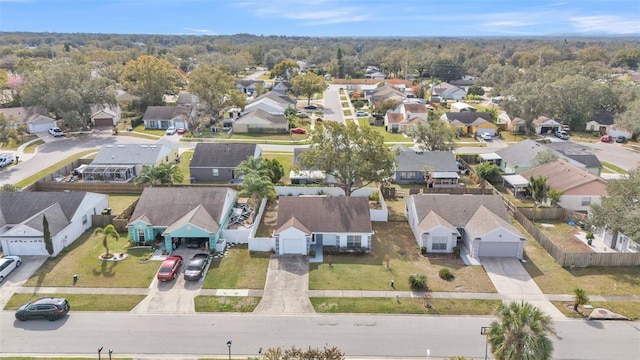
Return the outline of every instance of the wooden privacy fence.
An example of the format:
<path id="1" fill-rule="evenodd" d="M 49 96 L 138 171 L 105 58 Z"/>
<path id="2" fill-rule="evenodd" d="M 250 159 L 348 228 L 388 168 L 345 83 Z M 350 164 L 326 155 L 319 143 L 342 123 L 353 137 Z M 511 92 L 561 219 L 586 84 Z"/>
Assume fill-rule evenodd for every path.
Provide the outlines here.
<path id="1" fill-rule="evenodd" d="M 108 225 L 111 224 L 114 217 L 113 215 L 92 215 L 92 223 L 93 227 L 101 227 L 103 228 Z"/>

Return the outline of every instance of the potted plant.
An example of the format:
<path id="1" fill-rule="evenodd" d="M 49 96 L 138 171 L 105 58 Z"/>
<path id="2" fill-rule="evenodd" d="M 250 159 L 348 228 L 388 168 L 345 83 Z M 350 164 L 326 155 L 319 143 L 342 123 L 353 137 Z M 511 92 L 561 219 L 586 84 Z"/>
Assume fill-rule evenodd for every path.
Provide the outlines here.
<path id="1" fill-rule="evenodd" d="M 594 235 L 592 231 L 588 231 L 586 234 L 587 243 L 591 246 L 594 238 Z"/>

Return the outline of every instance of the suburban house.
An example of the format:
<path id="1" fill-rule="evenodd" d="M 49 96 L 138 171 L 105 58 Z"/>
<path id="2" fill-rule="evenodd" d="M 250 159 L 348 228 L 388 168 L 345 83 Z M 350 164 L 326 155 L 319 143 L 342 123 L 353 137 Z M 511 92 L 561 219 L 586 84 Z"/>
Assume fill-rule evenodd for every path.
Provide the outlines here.
<path id="1" fill-rule="evenodd" d="M 543 135 L 554 134 L 556 130 L 560 129 L 563 124 L 553 119 L 549 118 L 545 116 L 541 116 L 531 121 L 535 129 L 535 133 Z"/>
<path id="2" fill-rule="evenodd" d="M 107 127 L 111 128 L 117 125 L 121 118 L 121 109 L 119 105 L 113 105 L 105 104 L 103 105 L 95 105 L 91 107 L 91 120 L 94 124 L 95 127 Z"/>
<path id="3" fill-rule="evenodd" d="M 591 150 L 573 142 L 555 142 L 544 144 L 528 139 L 519 142 L 498 150 L 494 153 L 497 155 L 497 163 L 504 174 L 519 174 L 527 170 L 536 166 L 535 159 L 537 154 L 544 151 L 553 150 L 558 157 L 599 177 L 602 166 L 597 158 L 591 151 Z"/>
<path id="4" fill-rule="evenodd" d="M 241 182 L 242 176 L 235 171 L 240 163 L 250 157 L 259 158 L 261 155 L 261 147 L 255 144 L 235 143 L 197 143 L 189 166 L 190 176 L 191 180 L 197 182 L 228 182 L 237 179 Z"/>
<path id="5" fill-rule="evenodd" d="M 273 114 L 259 108 L 244 114 L 233 122 L 232 127 L 234 133 L 289 133 L 289 122 L 284 114 Z"/>
<path id="6" fill-rule="evenodd" d="M 370 91 L 365 94 L 365 98 L 369 101 L 369 104 L 374 104 L 384 100 L 391 100 L 396 101 L 399 103 L 403 101 L 406 97 L 404 93 L 396 88 L 390 85 L 384 85 L 382 86 Z"/>
<path id="7" fill-rule="evenodd" d="M 292 84 L 288 81 L 277 81 L 279 82 L 275 82 L 271 89 L 273 91 L 280 94 L 285 95 L 289 92 L 293 90 L 293 88 Z"/>
<path id="8" fill-rule="evenodd" d="M 145 165 L 154 166 L 164 162 L 176 162 L 179 158 L 178 149 L 177 145 L 168 145 L 165 143 L 158 143 L 154 144 L 131 144 L 103 145 L 100 149 L 90 165 L 84 168 L 82 172 L 82 179 L 86 182 L 94 181 L 99 182 L 115 182 L 119 183 L 132 181 L 136 176 L 140 175 L 142 169 Z"/>
<path id="9" fill-rule="evenodd" d="M 491 114 L 484 112 L 447 112 L 442 115 L 440 119 L 447 122 L 452 127 L 461 135 L 466 134 L 474 134 L 487 133 L 494 137 L 497 134 L 498 126 L 492 122 Z"/>
<path id="10" fill-rule="evenodd" d="M 599 177 L 602 169 L 602 165 L 599 160 L 590 147 L 573 142 L 552 142 L 543 145 L 553 150 L 557 153 L 560 158 L 578 167 L 583 168 L 587 171 Z"/>
<path id="11" fill-rule="evenodd" d="M 370 251 L 373 232 L 371 222 L 368 199 L 367 197 L 324 197 L 306 196 L 302 197 L 282 196 L 278 198 L 278 212 L 274 234 L 277 254 L 308 254 L 311 247 L 318 247 L 321 252 L 323 247 L 333 247 L 341 251 Z"/>
<path id="12" fill-rule="evenodd" d="M 615 120 L 615 113 L 611 111 L 603 110 L 598 110 L 592 115 L 591 119 L 587 122 L 585 127 L 586 131 L 593 132 L 597 132 L 601 135 L 607 134 L 613 137 L 624 136 L 627 138 L 632 138 L 633 133 L 628 131 L 616 128 Z"/>
<path id="13" fill-rule="evenodd" d="M 514 133 L 521 133 L 525 132 L 526 126 L 527 125 L 525 120 L 519 117 L 516 117 L 512 119 L 510 117 L 507 113 L 503 111 L 498 115 L 497 120 L 497 124 L 503 129 L 509 130 Z"/>
<path id="14" fill-rule="evenodd" d="M 92 215 L 101 214 L 102 210 L 108 208 L 108 195 L 86 192 L 26 192 L 0 192 L 0 242 L 5 255 L 18 255 L 27 256 L 31 255 L 44 256 L 50 255 L 55 256 L 67 246 L 71 244 L 82 234 L 93 226 Z M 44 230 L 43 220 L 46 216 L 53 247 L 52 255 L 48 253 L 44 242 Z"/>
<path id="15" fill-rule="evenodd" d="M 396 157 L 396 163 L 393 177 L 393 181 L 398 184 L 422 184 L 426 183 L 427 187 L 457 187 L 459 182 L 458 167 L 453 152 L 449 151 L 415 151 L 402 145 L 395 147 L 400 150 Z M 425 179 L 425 171 L 429 175 L 429 179 Z"/>
<path id="16" fill-rule="evenodd" d="M 290 107 L 296 108 L 297 102 L 287 96 L 273 91 L 271 91 L 258 97 L 245 106 L 243 114 L 249 113 L 255 110 L 262 110 L 272 115 L 284 115 L 286 109 Z"/>
<path id="17" fill-rule="evenodd" d="M 400 132 L 404 132 L 410 127 L 416 124 L 421 121 L 425 121 L 419 117 L 412 117 L 408 118 L 407 115 L 397 112 L 390 112 L 390 111 L 385 114 L 384 119 L 384 124 L 386 131 L 396 133 Z"/>
<path id="18" fill-rule="evenodd" d="M 453 112 L 476 112 L 477 110 L 476 108 L 466 103 L 462 102 L 456 102 L 450 105 L 450 111 Z"/>
<path id="19" fill-rule="evenodd" d="M 242 79 L 244 80 L 242 80 L 238 81 L 236 88 L 240 91 L 248 96 L 252 96 L 256 89 L 256 87 L 261 87 L 263 90 L 265 87 L 265 82 L 261 80 Z"/>
<path id="20" fill-rule="evenodd" d="M 525 239 L 523 235 L 512 225 L 506 209 L 499 195 L 462 195 L 440 194 L 422 194 L 405 197 L 405 208 L 409 224 L 419 246 L 424 248 L 427 253 L 452 253 L 455 247 L 465 247 L 470 255 L 475 258 L 484 257 L 508 257 L 522 259 Z"/>
<path id="21" fill-rule="evenodd" d="M 311 169 L 306 169 L 301 167 L 299 156 L 304 152 L 309 150 L 309 148 L 294 148 L 293 159 L 293 165 L 291 171 L 290 169 L 289 178 L 292 184 L 324 183 L 328 179 L 324 171 Z"/>
<path id="22" fill-rule="evenodd" d="M 178 129 L 182 128 L 189 129 L 189 125 L 192 121 L 191 115 L 191 111 L 188 107 L 176 106 L 148 106 L 142 119 L 144 123 L 145 129 L 166 129 L 172 126 Z"/>
<path id="23" fill-rule="evenodd" d="M 29 133 L 34 133 L 47 132 L 52 127 L 58 126 L 56 120 L 48 117 L 48 113 L 45 108 L 34 106 L 29 107 L 0 108 L 0 114 L 3 114 L 9 121 L 12 126 L 16 128 L 20 125 L 24 125 Z"/>
<path id="24" fill-rule="evenodd" d="M 575 211 L 588 211 L 591 205 L 600 202 L 601 197 L 607 195 L 607 182 L 600 177 L 592 174 L 583 169 L 570 164 L 562 160 L 558 160 L 526 170 L 520 174 L 526 181 L 532 177 L 539 177 L 546 178 L 546 183 L 549 188 L 564 192 L 557 205 L 563 208 Z"/>
<path id="25" fill-rule="evenodd" d="M 466 94 L 465 90 L 457 86 L 444 82 L 442 82 L 433 88 L 431 97 L 432 97 L 431 101 L 436 101 L 440 99 L 443 100 L 461 100 L 465 98 Z"/>
<path id="26" fill-rule="evenodd" d="M 429 110 L 425 104 L 421 103 L 416 103 L 404 102 L 399 105 L 398 112 L 402 114 L 407 119 L 412 119 L 417 117 L 418 118 L 425 121 L 428 120 L 428 116 Z"/>
<path id="27" fill-rule="evenodd" d="M 135 244 L 150 244 L 154 242 L 159 245 L 165 252 L 170 253 L 185 240 L 194 240 L 201 246 L 206 246 L 210 249 L 215 249 L 223 230 L 228 223 L 234 205 L 237 199 L 237 191 L 224 187 L 174 187 L 162 188 L 146 187 L 143 191 L 127 225 L 130 241 Z"/>

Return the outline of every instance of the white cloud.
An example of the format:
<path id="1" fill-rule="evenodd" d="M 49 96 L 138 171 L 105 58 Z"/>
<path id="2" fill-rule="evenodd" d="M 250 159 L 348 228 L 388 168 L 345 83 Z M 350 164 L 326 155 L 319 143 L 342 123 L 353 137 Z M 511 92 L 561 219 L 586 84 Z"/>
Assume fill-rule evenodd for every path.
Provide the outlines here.
<path id="1" fill-rule="evenodd" d="M 200 33 L 210 33 L 211 31 L 212 30 L 204 29 L 200 29 L 185 27 L 184 30 L 187 30 Z"/>
<path id="2" fill-rule="evenodd" d="M 637 19 L 625 18 L 620 16 L 608 15 L 603 15 L 599 16 L 591 16 L 571 17 L 569 20 L 573 26 L 580 31 L 585 32 L 596 32 L 614 34 L 629 34 L 640 33 L 640 21 Z"/>

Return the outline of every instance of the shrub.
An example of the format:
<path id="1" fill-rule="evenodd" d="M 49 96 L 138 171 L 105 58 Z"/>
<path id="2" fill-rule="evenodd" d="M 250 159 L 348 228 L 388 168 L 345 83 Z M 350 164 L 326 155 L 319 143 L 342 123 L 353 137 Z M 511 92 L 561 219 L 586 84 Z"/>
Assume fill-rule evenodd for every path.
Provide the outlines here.
<path id="1" fill-rule="evenodd" d="M 459 246 L 455 246 L 454 248 L 453 246 L 453 251 L 454 255 L 458 258 L 460 257 L 461 250 Z"/>
<path id="2" fill-rule="evenodd" d="M 316 255 L 316 251 L 315 249 L 311 249 L 310 251 L 309 249 L 309 257 L 315 257 Z"/>
<path id="3" fill-rule="evenodd" d="M 425 255 L 427 251 L 426 252 L 426 247 L 424 246 L 423 245 L 420 249 L 422 255 Z"/>
<path id="4" fill-rule="evenodd" d="M 451 280 L 455 277 L 453 273 L 447 268 L 443 268 L 439 270 L 439 277 L 444 280 Z"/>
<path id="5" fill-rule="evenodd" d="M 418 273 L 414 273 L 409 276 L 408 281 L 411 288 L 415 290 L 426 290 L 427 288 L 427 278 L 425 274 Z"/>
<path id="6" fill-rule="evenodd" d="M 374 193 L 373 191 L 369 197 L 369 200 L 372 201 L 377 202 L 375 203 L 380 204 L 380 192 L 379 190 L 375 190 Z"/>

